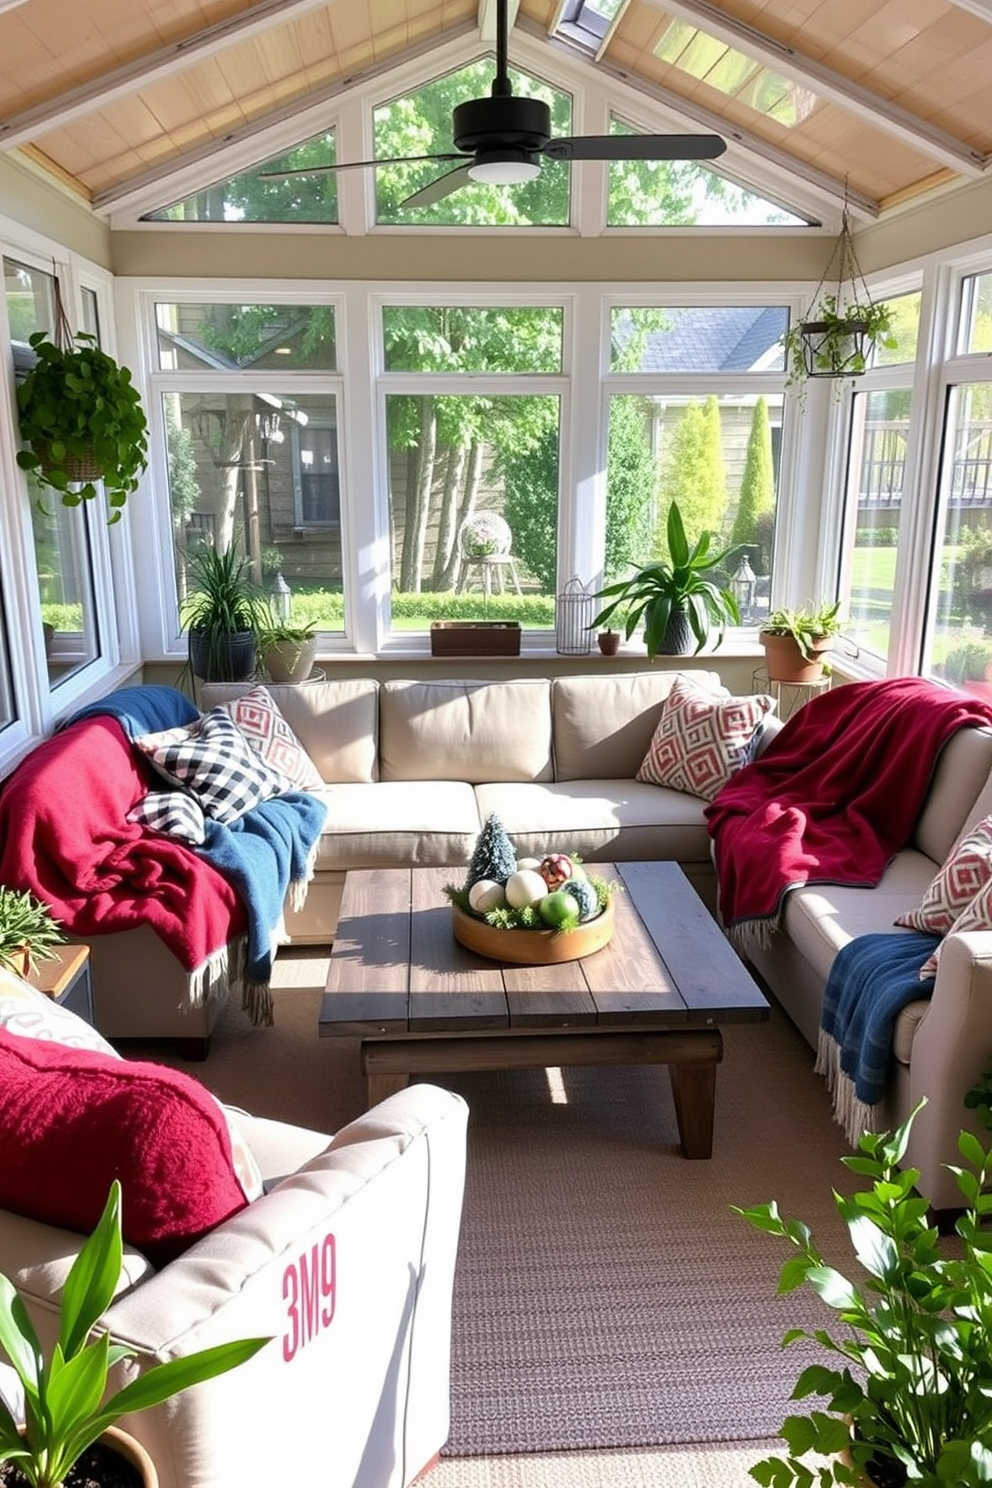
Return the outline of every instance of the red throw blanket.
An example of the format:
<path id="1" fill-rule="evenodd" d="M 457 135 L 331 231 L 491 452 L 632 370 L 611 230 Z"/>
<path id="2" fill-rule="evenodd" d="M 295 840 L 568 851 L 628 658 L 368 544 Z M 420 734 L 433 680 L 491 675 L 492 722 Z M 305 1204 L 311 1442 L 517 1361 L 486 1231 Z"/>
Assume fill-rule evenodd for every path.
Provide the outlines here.
<path id="1" fill-rule="evenodd" d="M 126 821 L 126 812 L 157 783 L 153 770 L 135 756 L 121 726 L 108 716 L 97 716 L 79 721 L 37 746 L 11 775 L 0 793 L 0 883 L 32 892 L 44 900 L 72 934 L 82 937 L 150 925 L 189 973 L 191 1001 L 199 1001 L 205 990 L 204 972 L 212 958 L 224 957 L 228 943 L 244 934 L 247 914 L 237 892 L 213 867 L 181 843 Z M 135 967 L 135 990 L 140 991 L 141 967 Z"/>
<path id="2" fill-rule="evenodd" d="M 788 720 L 761 757 L 730 780 L 705 811 L 714 844 L 722 920 L 737 945 L 764 944 L 777 923 L 785 890 L 810 882 L 874 886 L 894 854 L 910 840 L 930 783 L 940 749 L 954 731 L 963 726 L 992 726 L 992 706 L 917 677 L 844 685 L 817 695 Z"/>

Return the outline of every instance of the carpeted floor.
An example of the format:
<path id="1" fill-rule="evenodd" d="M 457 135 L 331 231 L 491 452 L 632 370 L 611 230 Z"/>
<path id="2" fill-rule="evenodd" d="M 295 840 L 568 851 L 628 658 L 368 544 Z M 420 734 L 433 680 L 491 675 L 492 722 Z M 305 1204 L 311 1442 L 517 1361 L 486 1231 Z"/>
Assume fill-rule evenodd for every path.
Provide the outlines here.
<path id="1" fill-rule="evenodd" d="M 775 1296 L 783 1244 L 753 1231 L 729 1208 L 776 1197 L 783 1211 L 808 1220 L 824 1250 L 846 1264 L 848 1250 L 829 1194 L 854 1183 L 838 1160 L 847 1149 L 806 1046 L 787 1019 L 777 1013 L 768 1024 L 730 1026 L 718 1079 L 715 1153 L 710 1161 L 687 1162 L 679 1152 L 667 1070 L 649 1067 L 464 1074 L 446 1082 L 466 1096 L 471 1108 L 466 1202 L 455 1292 L 451 1437 L 431 1488 L 642 1488 L 748 1484 L 747 1466 L 769 1449 L 807 1345 L 779 1348 L 786 1326 L 823 1324 L 826 1312 L 804 1292 Z M 290 950 L 276 963 L 276 1029 L 254 1030 L 233 1003 L 223 1015 L 209 1060 L 189 1068 L 225 1099 L 257 1112 L 332 1130 L 362 1110 L 364 1095 L 354 1043 L 317 1039 L 316 1021 L 324 958 Z"/>

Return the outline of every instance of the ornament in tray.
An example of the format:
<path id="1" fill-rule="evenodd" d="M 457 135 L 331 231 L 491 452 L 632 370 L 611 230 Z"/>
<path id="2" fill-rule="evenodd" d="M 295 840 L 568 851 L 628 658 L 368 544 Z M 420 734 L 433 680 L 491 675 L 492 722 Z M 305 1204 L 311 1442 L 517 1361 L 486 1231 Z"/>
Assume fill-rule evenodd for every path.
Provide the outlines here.
<path id="1" fill-rule="evenodd" d="M 552 846 L 542 857 L 519 858 L 498 816 L 491 814 L 482 826 L 463 885 L 445 888 L 452 905 L 453 932 L 457 941 L 480 954 L 497 960 L 536 965 L 580 959 L 605 945 L 613 934 L 612 886 L 589 874 L 577 858 Z"/>

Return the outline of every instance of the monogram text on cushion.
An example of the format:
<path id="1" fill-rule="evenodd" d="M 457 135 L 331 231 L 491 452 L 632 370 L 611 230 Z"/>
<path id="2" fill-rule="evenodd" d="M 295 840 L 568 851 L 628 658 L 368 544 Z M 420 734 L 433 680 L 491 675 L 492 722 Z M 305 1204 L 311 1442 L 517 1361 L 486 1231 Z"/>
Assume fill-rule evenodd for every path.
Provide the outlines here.
<path id="1" fill-rule="evenodd" d="M 686 677 L 679 677 L 672 685 L 650 745 L 636 776 L 638 780 L 668 787 L 712 801 L 725 783 L 749 760 L 753 736 L 762 719 L 775 707 L 774 699 L 767 695 L 735 697 L 708 692 Z"/>

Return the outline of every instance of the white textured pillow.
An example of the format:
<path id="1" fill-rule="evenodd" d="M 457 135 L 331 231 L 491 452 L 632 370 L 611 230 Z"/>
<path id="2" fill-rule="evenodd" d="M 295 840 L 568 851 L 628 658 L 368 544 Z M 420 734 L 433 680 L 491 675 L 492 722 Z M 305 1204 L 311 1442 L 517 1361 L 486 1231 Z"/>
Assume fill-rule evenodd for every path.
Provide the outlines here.
<path id="1" fill-rule="evenodd" d="M 725 783 L 749 761 L 755 733 L 766 714 L 773 710 L 776 702 L 770 695 L 750 695 L 739 697 L 713 693 L 685 677 L 676 678 L 666 699 L 650 745 L 636 776 L 638 780 L 668 787 L 712 801 Z"/>
<path id="2" fill-rule="evenodd" d="M 284 780 L 253 750 L 242 732 L 223 709 L 215 708 L 187 726 L 140 737 L 134 742 L 166 778 L 184 787 L 196 797 L 206 814 L 228 825 L 264 800 L 285 790 Z"/>

